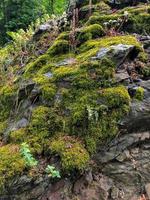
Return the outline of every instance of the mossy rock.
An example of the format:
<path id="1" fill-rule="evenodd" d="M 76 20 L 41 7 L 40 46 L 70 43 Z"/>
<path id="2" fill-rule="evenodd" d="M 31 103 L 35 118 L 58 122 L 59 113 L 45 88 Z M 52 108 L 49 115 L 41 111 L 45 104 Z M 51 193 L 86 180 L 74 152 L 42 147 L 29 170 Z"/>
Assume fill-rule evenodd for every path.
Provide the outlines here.
<path id="1" fill-rule="evenodd" d="M 0 90 L 0 110 L 1 108 L 0 117 L 0 122 L 1 120 L 3 121 L 7 119 L 9 117 L 11 109 L 12 109 L 12 105 L 14 104 L 14 98 L 16 94 L 17 88 L 13 85 L 7 85 L 3 87 Z"/>
<path id="2" fill-rule="evenodd" d="M 45 54 L 39 57 L 33 62 L 30 63 L 26 66 L 24 76 L 27 77 L 33 77 L 35 74 L 36 73 L 44 66 L 46 65 L 50 57 L 49 55 Z"/>
<path id="3" fill-rule="evenodd" d="M 102 25 L 106 22 L 109 22 L 111 20 L 116 20 L 123 17 L 123 15 L 119 14 L 114 14 L 110 15 L 101 15 L 95 16 L 97 15 L 92 15 L 87 22 L 87 25 L 98 24 L 102 26 L 104 26 Z"/>
<path id="4" fill-rule="evenodd" d="M 61 131 L 63 127 L 63 123 L 61 118 L 57 113 L 55 110 L 45 106 L 39 106 L 33 110 L 30 123 L 28 127 L 17 130 L 10 133 L 9 141 L 14 143 L 16 144 L 20 144 L 24 142 L 28 143 L 30 145 L 32 153 L 36 154 L 40 154 L 45 150 L 47 142 L 55 133 Z"/>
<path id="5" fill-rule="evenodd" d="M 95 40 L 89 40 L 82 45 L 81 46 L 79 49 L 80 50 L 80 54 L 77 57 L 78 60 L 81 61 L 89 60 L 92 57 L 96 55 L 100 48 L 106 48 L 115 45 L 123 44 L 127 45 L 131 45 L 135 46 L 135 51 L 137 55 L 139 52 L 143 52 L 143 49 L 141 45 L 134 36 L 128 35 L 125 36 L 121 36 L 107 37 L 101 39 Z M 113 58 L 112 59 L 113 61 Z"/>
<path id="6" fill-rule="evenodd" d="M 56 40 L 53 45 L 49 48 L 47 53 L 52 56 L 62 54 L 68 53 L 69 51 L 69 42 L 66 40 Z"/>
<path id="7" fill-rule="evenodd" d="M 81 141 L 80 141 L 73 137 L 69 136 L 60 136 L 60 137 L 52 139 L 49 146 L 51 151 L 54 153 L 58 153 L 60 156 L 63 169 L 69 171 L 67 170 L 71 170 L 71 171 L 75 169 L 82 170 L 87 166 L 89 159 L 90 158 L 88 153 L 84 147 Z"/>
<path id="8" fill-rule="evenodd" d="M 146 13 L 139 13 L 141 14 L 136 15 L 138 14 L 134 14 L 130 15 L 128 21 L 124 24 L 123 29 L 124 29 L 128 32 L 130 33 L 135 32 L 141 34 L 141 33 L 145 34 L 145 32 L 148 33 L 150 33 L 149 22 L 150 24 L 150 14 Z"/>
<path id="9" fill-rule="evenodd" d="M 26 166 L 25 167 L 25 162 L 21 155 L 19 151 L 19 146 L 15 145 L 5 145 L 7 146 L 0 147 L 0 192 L 1 194 L 4 189 L 6 184 L 8 184 L 15 176 L 23 174 L 22 173 Z"/>
<path id="10" fill-rule="evenodd" d="M 78 42 L 79 40 L 81 44 L 82 43 L 88 40 L 95 39 L 101 37 L 105 35 L 105 33 L 102 27 L 103 26 L 101 26 L 98 24 L 94 24 L 89 26 L 88 26 L 82 29 L 77 38 Z"/>

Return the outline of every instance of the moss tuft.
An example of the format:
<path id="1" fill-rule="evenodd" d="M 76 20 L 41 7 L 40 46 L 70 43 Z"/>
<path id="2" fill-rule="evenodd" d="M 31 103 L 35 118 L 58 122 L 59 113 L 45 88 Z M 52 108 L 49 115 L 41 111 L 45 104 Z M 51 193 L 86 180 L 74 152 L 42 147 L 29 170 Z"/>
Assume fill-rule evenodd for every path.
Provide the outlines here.
<path id="1" fill-rule="evenodd" d="M 117 108 L 123 106 L 124 104 L 129 105 L 130 101 L 131 100 L 128 92 L 124 86 L 119 86 L 117 87 L 109 88 L 101 90 L 100 92 L 100 96 L 102 99 L 100 100 L 104 102 L 104 104 L 105 104 L 110 108 Z"/>
<path id="2" fill-rule="evenodd" d="M 136 99 L 140 101 L 142 101 L 144 97 L 144 88 L 140 87 L 138 87 L 136 91 L 136 93 L 134 97 Z"/>
<path id="3" fill-rule="evenodd" d="M 48 53 L 48 54 L 52 56 L 66 53 L 69 51 L 69 42 L 66 40 L 56 40 L 53 45 L 49 48 Z"/>
<path id="4" fill-rule="evenodd" d="M 45 54 L 41 56 L 36 59 L 35 61 L 28 64 L 25 69 L 25 74 L 24 72 L 25 77 L 31 77 L 35 74 L 33 73 L 37 73 L 37 71 L 41 69 L 44 65 L 45 66 L 49 59 L 49 55 Z"/>
<path id="5" fill-rule="evenodd" d="M 51 151 L 59 154 L 61 159 L 62 167 L 66 170 L 71 170 L 76 169 L 80 170 L 84 169 L 87 165 L 89 160 L 89 155 L 85 148 L 84 148 L 82 143 L 78 140 L 70 136 L 62 136 L 58 138 L 54 138 L 51 142 L 50 145 L 50 149 Z"/>
<path id="6" fill-rule="evenodd" d="M 7 85 L 3 87 L 0 90 L 0 111 L 1 109 L 0 116 L 0 122 L 2 119 L 2 121 L 6 120 L 9 116 L 10 112 L 11 109 L 13 104 L 14 104 L 14 99 L 16 92 L 16 90 L 14 86 L 10 85 Z"/>
<path id="7" fill-rule="evenodd" d="M 20 175 L 23 171 L 25 168 L 25 162 L 21 156 L 19 152 L 19 147 L 16 145 L 5 145 L 7 146 L 0 147 L 0 192 L 2 192 L 4 190 L 6 182 L 8 184 L 16 175 Z"/>
<path id="8" fill-rule="evenodd" d="M 80 33 L 79 34 L 78 39 L 80 42 L 81 43 L 85 42 L 85 41 L 98 38 L 105 35 L 105 33 L 102 27 L 103 26 L 101 26 L 98 24 L 94 24 L 89 26 L 88 26 L 82 29 Z"/>

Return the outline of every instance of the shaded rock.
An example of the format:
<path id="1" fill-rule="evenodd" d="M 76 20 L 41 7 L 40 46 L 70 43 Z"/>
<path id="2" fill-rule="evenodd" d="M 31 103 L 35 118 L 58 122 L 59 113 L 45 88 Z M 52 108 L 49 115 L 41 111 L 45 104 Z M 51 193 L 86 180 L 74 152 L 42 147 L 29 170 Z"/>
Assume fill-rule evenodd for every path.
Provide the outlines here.
<path id="1" fill-rule="evenodd" d="M 128 116 L 123 119 L 121 123 L 124 128 L 128 130 L 128 132 L 132 132 L 142 130 L 142 131 L 146 130 L 150 130 L 150 94 L 150 80 L 148 81 L 144 81 L 140 82 L 139 86 L 143 87 L 145 89 L 144 96 L 143 100 L 141 101 L 132 101 L 131 106 L 130 112 L 129 112 Z M 130 94 L 132 91 L 132 93 L 136 92 L 137 86 L 135 86 L 131 89 L 130 87 Z"/>
<path id="2" fill-rule="evenodd" d="M 114 77 L 116 82 L 118 83 L 121 82 L 126 82 L 124 81 L 129 82 L 130 81 L 130 77 L 128 73 L 126 72 L 128 71 L 122 70 L 119 71 L 118 70 Z"/>
<path id="3" fill-rule="evenodd" d="M 18 92 L 18 100 L 21 100 L 27 98 L 32 90 L 34 89 L 35 83 L 31 81 L 26 82 L 24 84 L 24 81 L 21 85 L 20 83 L 21 86 Z"/>
<path id="4" fill-rule="evenodd" d="M 41 25 L 35 33 L 35 35 L 38 35 L 44 33 L 42 32 L 46 32 L 50 30 L 51 29 L 51 25 L 48 23 Z"/>
<path id="5" fill-rule="evenodd" d="M 29 122 L 26 118 L 22 118 L 22 119 L 17 122 L 16 122 L 15 126 L 12 130 L 12 131 L 17 130 L 21 128 L 25 128 L 29 123 Z"/>

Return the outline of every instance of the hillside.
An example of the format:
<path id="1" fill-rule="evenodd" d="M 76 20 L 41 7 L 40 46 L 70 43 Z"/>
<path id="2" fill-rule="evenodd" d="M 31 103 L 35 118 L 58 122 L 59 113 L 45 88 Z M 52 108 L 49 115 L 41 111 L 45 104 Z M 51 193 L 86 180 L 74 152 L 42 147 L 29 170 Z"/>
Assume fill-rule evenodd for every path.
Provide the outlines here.
<path id="1" fill-rule="evenodd" d="M 0 50 L 0 170 L 0 199 L 29 200 L 103 200 L 150 200 L 150 95 L 150 5 L 142 1 L 118 1 L 117 4 L 106 1 L 94 0 L 90 2 L 86 1 L 77 1 L 76 8 L 73 0 L 70 4 L 67 13 L 58 18 L 53 16 L 35 30 L 22 31 L 10 34 L 14 41 Z"/>

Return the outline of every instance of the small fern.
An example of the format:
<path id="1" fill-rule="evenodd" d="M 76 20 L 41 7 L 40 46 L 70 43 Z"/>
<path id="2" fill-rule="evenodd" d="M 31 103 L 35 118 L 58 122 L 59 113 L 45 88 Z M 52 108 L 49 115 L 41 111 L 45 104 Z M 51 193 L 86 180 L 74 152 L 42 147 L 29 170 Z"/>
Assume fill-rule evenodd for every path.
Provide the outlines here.
<path id="1" fill-rule="evenodd" d="M 58 170 L 56 170 L 54 166 L 52 166 L 48 165 L 46 169 L 45 170 L 45 171 L 48 175 L 49 177 L 56 178 L 61 178 L 60 173 Z"/>
<path id="2" fill-rule="evenodd" d="M 22 143 L 21 146 L 20 152 L 24 159 L 25 159 L 26 163 L 27 166 L 32 167 L 36 166 L 38 163 L 38 161 L 33 157 L 29 148 L 29 145 L 26 143 Z"/>

